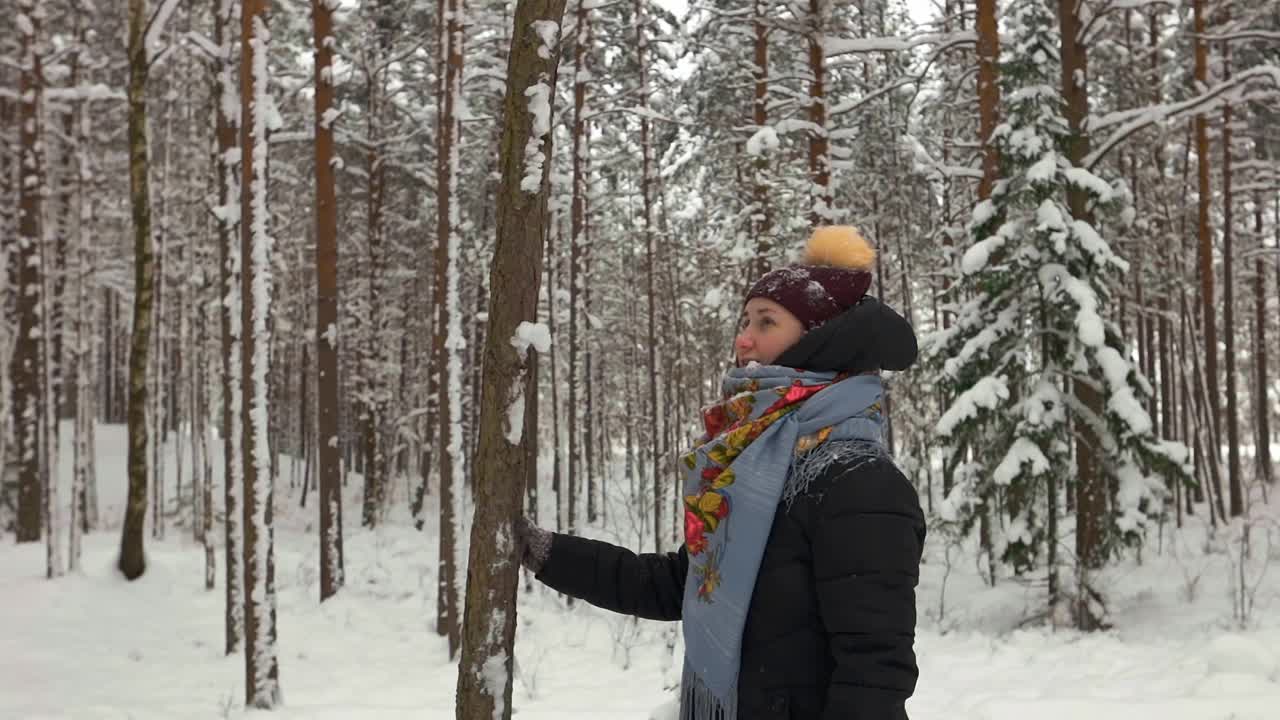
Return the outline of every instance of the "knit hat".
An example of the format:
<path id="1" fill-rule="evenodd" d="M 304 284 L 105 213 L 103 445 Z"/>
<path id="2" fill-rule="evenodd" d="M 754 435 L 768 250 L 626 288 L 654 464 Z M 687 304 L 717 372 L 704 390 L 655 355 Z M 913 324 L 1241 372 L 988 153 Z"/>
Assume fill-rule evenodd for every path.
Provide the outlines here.
<path id="1" fill-rule="evenodd" d="M 847 226 L 824 226 L 816 229 L 807 243 L 801 264 L 776 269 L 765 274 L 752 286 L 744 302 L 754 298 L 766 298 L 784 307 L 801 322 L 806 333 L 859 303 L 872 283 L 870 271 L 875 259 L 875 252 L 855 227 Z"/>

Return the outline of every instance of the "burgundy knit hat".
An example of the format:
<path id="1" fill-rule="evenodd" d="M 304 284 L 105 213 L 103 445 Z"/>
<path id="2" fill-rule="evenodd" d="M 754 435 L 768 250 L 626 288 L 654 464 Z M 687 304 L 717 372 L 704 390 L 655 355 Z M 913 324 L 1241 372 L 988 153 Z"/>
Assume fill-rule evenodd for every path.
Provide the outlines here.
<path id="1" fill-rule="evenodd" d="M 857 229 L 849 226 L 824 226 L 816 229 L 807 243 L 803 260 L 799 264 L 773 270 L 761 277 L 751 288 L 743 303 L 759 296 L 776 302 L 799 319 L 807 333 L 861 301 L 871 283 L 870 271 L 875 259 L 875 252 Z"/>

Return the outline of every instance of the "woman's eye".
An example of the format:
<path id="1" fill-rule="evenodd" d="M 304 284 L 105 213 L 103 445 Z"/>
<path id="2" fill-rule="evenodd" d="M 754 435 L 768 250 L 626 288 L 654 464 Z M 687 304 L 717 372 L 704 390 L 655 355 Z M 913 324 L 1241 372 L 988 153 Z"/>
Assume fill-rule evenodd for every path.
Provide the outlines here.
<path id="1" fill-rule="evenodd" d="M 764 327 L 769 327 L 773 326 L 774 322 L 771 318 L 766 317 L 761 320 L 761 325 Z"/>

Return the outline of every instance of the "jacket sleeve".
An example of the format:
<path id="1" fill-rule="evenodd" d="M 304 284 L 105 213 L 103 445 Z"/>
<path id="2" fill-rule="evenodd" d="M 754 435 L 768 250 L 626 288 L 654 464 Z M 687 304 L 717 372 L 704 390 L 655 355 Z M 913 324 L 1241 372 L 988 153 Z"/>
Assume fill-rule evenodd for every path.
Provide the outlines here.
<path id="1" fill-rule="evenodd" d="M 555 533 L 548 558 L 536 578 L 551 588 L 606 610 L 653 620 L 677 621 L 681 619 L 685 580 L 688 568 L 688 557 L 683 545 L 677 553 L 653 554 L 640 554 L 600 541 Z"/>
<path id="2" fill-rule="evenodd" d="M 814 571 L 821 619 L 826 630 L 834 664 L 823 720 L 906 720 L 905 701 L 913 694 L 918 674 L 913 646 L 916 620 L 915 590 L 926 527 L 915 490 L 889 459 L 874 459 L 854 469 L 832 468 L 834 477 L 817 502 L 813 542 Z"/>

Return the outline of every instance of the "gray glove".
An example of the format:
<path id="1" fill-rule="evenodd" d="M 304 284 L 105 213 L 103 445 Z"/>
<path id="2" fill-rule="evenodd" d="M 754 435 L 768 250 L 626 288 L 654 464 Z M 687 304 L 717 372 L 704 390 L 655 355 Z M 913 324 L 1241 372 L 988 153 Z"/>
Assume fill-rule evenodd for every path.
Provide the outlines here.
<path id="1" fill-rule="evenodd" d="M 535 526 L 527 517 L 521 516 L 515 524 L 515 532 L 521 551 L 521 564 L 536 575 L 540 572 L 550 553 L 552 543 L 553 533 Z"/>

